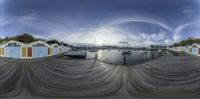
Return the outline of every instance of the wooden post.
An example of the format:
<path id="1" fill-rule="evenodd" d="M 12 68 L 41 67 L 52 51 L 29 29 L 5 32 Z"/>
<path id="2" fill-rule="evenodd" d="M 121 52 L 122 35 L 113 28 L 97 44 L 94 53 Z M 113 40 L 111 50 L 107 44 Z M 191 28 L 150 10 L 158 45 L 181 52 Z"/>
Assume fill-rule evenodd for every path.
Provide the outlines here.
<path id="1" fill-rule="evenodd" d="M 126 55 L 124 55 L 124 65 L 128 64 L 126 62 Z"/>
<path id="2" fill-rule="evenodd" d="M 95 55 L 95 60 L 97 60 L 97 52 Z"/>
<path id="3" fill-rule="evenodd" d="M 85 50 L 85 54 L 84 52 L 85 55 L 86 60 L 87 58 L 87 52 Z"/>
<path id="4" fill-rule="evenodd" d="M 150 55 L 152 55 L 152 59 L 156 58 L 154 56 L 154 52 Z"/>

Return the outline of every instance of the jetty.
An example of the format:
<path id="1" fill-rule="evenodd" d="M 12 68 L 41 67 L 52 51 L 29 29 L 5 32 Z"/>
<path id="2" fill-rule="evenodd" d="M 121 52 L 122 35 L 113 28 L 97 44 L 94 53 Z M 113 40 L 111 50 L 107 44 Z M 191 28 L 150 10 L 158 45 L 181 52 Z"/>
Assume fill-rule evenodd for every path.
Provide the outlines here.
<path id="1" fill-rule="evenodd" d="M 42 99 L 48 99 L 48 97 L 61 98 L 76 98 L 107 99 L 116 98 L 137 99 L 141 97 L 144 98 L 151 97 L 156 98 L 177 97 L 181 98 L 186 97 L 200 97 L 199 92 L 200 94 L 199 86 L 200 88 L 200 58 L 193 56 L 180 56 L 166 55 L 157 59 L 144 63 L 136 65 L 116 65 L 102 62 L 98 60 L 92 59 L 66 59 L 61 56 L 57 57 L 56 56 L 44 58 L 27 60 L 14 59 L 0 58 L 0 98 L 15 99 L 21 98 Z"/>

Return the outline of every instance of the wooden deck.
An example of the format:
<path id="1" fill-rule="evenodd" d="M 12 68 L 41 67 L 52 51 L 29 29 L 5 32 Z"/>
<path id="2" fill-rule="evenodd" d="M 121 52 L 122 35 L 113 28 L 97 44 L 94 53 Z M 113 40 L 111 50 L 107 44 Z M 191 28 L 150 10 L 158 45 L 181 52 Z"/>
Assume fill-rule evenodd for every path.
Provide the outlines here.
<path id="1" fill-rule="evenodd" d="M 173 56 L 164 56 L 158 59 L 138 65 L 126 66 L 108 64 L 97 61 L 93 59 L 89 60 L 68 59 L 64 59 L 60 57 L 54 57 L 41 59 L 29 60 L 20 60 L 0 58 L 0 98 L 10 98 L 15 99 L 23 97 L 24 95 L 33 99 L 44 97 L 52 97 L 57 98 L 61 97 L 68 98 L 90 98 L 92 99 L 101 97 L 102 98 L 108 99 L 118 97 L 123 98 L 150 97 L 200 97 L 200 57 L 186 56 L 182 57 L 178 56 Z M 33 98 L 32 96 L 27 96 L 23 93 L 29 93 L 29 95 L 37 96 L 37 98 Z"/>

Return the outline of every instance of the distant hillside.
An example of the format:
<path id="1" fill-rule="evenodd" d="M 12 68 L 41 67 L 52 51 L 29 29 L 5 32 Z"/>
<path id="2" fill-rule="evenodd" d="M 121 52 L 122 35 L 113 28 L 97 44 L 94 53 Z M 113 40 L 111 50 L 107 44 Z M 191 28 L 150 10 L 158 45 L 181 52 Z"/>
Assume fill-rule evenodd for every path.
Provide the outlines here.
<path id="1" fill-rule="evenodd" d="M 54 40 L 48 40 L 39 38 L 35 38 L 35 37 L 29 34 L 25 33 L 25 34 L 15 36 L 3 38 L 0 38 L 0 43 L 3 43 L 5 40 L 5 42 L 10 40 L 14 40 L 25 43 L 30 43 L 35 41 L 40 40 L 47 42 L 49 44 L 57 43 L 59 45 L 63 45 L 68 46 L 68 44 L 63 42 L 61 42 L 57 40 L 53 39 Z"/>
<path id="2" fill-rule="evenodd" d="M 173 46 L 175 47 L 180 46 L 184 46 L 191 45 L 195 43 L 200 43 L 200 39 L 192 38 L 188 38 L 188 39 L 180 41 L 179 43 L 175 43 Z"/>
<path id="3" fill-rule="evenodd" d="M 5 39 L 0 38 L 0 42 L 1 44 L 4 40 Z"/>

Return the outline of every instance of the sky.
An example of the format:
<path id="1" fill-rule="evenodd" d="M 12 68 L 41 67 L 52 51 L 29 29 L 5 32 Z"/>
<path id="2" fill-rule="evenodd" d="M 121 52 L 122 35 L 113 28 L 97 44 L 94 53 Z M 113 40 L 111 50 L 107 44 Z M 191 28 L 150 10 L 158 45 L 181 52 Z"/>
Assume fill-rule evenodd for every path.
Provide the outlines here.
<path id="1" fill-rule="evenodd" d="M 123 46 L 124 44 L 120 42 L 128 41 L 130 46 L 147 46 L 151 44 L 162 45 L 169 45 L 187 38 L 190 37 L 200 38 L 200 0 L 0 0 L 0 37 L 3 38 L 8 36 L 12 36 L 20 34 L 27 33 L 31 34 L 38 38 L 55 39 L 63 41 L 70 44 L 81 45 L 112 45 Z"/>

